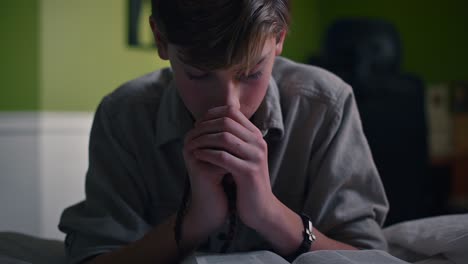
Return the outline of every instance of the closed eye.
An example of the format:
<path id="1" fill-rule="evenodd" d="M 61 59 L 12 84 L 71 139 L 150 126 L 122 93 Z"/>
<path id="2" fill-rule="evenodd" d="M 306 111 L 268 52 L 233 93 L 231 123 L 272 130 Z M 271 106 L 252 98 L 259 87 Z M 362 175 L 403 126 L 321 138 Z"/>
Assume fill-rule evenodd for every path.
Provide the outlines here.
<path id="1" fill-rule="evenodd" d="M 243 76 L 240 76 L 239 79 L 242 80 L 246 81 L 253 80 L 257 80 L 262 76 L 262 72 L 260 71 L 256 72 L 255 73 Z"/>
<path id="2" fill-rule="evenodd" d="M 191 74 L 187 72 L 188 73 L 186 73 L 189 79 L 192 80 L 204 80 L 210 77 L 210 74 L 209 73 L 205 73 L 200 75 L 197 75 Z"/>
<path id="3" fill-rule="evenodd" d="M 241 75 L 237 77 L 238 80 L 243 81 L 252 81 L 260 79 L 262 75 L 262 71 L 260 71 L 247 75 Z M 211 77 L 211 73 L 209 73 L 209 72 L 198 75 L 189 73 L 190 72 L 186 72 L 187 75 L 190 80 L 205 80 L 210 78 Z"/>

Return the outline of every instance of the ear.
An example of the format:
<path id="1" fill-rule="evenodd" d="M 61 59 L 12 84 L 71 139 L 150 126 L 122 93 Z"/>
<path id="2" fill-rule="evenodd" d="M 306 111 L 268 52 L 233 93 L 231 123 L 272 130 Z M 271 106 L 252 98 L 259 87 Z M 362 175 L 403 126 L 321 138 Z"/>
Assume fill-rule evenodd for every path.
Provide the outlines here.
<path id="1" fill-rule="evenodd" d="M 159 57 L 163 60 L 168 60 L 168 50 L 167 52 L 168 47 L 167 43 L 162 37 L 160 32 L 157 27 L 156 22 L 152 16 L 149 17 L 149 22 L 152 30 L 154 39 L 157 47 Z"/>
<path id="2" fill-rule="evenodd" d="M 277 37 L 276 42 L 275 55 L 277 56 L 281 54 L 283 49 L 283 45 L 285 40 L 286 34 L 286 30 L 282 30 Z"/>

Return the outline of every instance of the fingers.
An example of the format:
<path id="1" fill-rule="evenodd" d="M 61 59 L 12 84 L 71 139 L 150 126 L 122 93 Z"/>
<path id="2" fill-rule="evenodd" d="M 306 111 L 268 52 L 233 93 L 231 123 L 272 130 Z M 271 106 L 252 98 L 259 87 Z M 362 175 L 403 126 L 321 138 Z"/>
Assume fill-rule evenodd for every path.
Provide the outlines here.
<path id="1" fill-rule="evenodd" d="M 242 171 L 247 172 L 249 164 L 264 164 L 267 151 L 267 145 L 260 131 L 236 108 L 227 106 L 212 108 L 200 119 L 196 122 L 195 126 L 186 136 L 184 145 L 184 150 L 189 153 L 193 154 L 196 159 L 216 166 L 235 174 Z"/>
<path id="2" fill-rule="evenodd" d="M 193 185 L 203 179 L 199 179 L 198 175 L 204 175 L 209 177 L 207 178 L 203 176 L 204 180 L 208 180 L 220 184 L 222 179 L 222 176 L 228 173 L 225 169 L 217 165 L 200 160 L 194 155 L 193 151 L 189 151 L 186 149 L 184 149 L 183 153 L 190 179 L 191 179 L 191 184 Z"/>
<path id="3" fill-rule="evenodd" d="M 211 120 L 224 117 L 228 117 L 232 119 L 253 133 L 260 133 L 259 129 L 254 125 L 250 121 L 239 109 L 232 106 L 222 106 L 209 109 L 206 114 L 195 123 L 195 127 L 202 123 Z"/>
<path id="4" fill-rule="evenodd" d="M 186 144 L 192 140 L 202 135 L 207 134 L 211 134 L 223 132 L 228 132 L 245 142 L 251 142 L 253 136 L 251 131 L 246 128 L 239 123 L 229 117 L 222 117 L 209 120 L 205 121 L 197 124 L 195 128 L 188 133 L 185 139 Z"/>
<path id="5" fill-rule="evenodd" d="M 221 133 L 205 134 L 200 136 L 187 143 L 186 147 L 187 151 L 192 151 L 198 149 L 207 149 L 222 150 L 226 151 L 240 159 L 247 160 L 251 160 L 255 158 L 255 148 L 239 138 L 232 134 L 228 132 L 219 132 Z"/>
<path id="6" fill-rule="evenodd" d="M 209 149 L 198 149 L 194 151 L 195 157 L 200 160 L 218 166 L 235 175 L 244 175 L 245 169 L 248 165 L 246 161 L 242 160 L 227 152 L 226 151 Z"/>
<path id="7" fill-rule="evenodd" d="M 196 149 L 207 149 L 224 150 L 237 157 L 244 160 L 255 160 L 255 147 L 261 146 L 264 140 L 260 132 L 237 108 L 226 106 L 210 109 L 202 119 L 198 120 L 195 126 L 187 135 L 185 139 L 185 144 L 187 151 L 192 151 Z"/>

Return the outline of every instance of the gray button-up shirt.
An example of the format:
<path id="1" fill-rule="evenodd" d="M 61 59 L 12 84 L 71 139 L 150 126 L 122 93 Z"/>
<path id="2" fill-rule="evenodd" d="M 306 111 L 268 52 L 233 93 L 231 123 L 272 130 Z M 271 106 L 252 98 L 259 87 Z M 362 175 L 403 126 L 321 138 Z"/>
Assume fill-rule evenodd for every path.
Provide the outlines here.
<path id="1" fill-rule="evenodd" d="M 335 76 L 319 68 L 296 63 L 278 56 L 275 63 L 270 84 L 263 102 L 251 120 L 263 133 L 268 146 L 270 180 L 274 195 L 293 211 L 307 213 L 311 218 L 315 228 L 332 238 L 360 248 L 386 249 L 386 243 L 380 229 L 389 206 L 361 126 L 360 119 L 351 88 Z M 172 71 L 167 68 L 130 81 L 103 99 L 95 115 L 89 146 L 89 167 L 86 177 L 86 200 L 68 208 L 62 214 L 59 227 L 66 235 L 66 249 L 72 263 L 78 262 L 90 256 L 114 250 L 140 238 L 152 228 L 176 212 L 181 202 L 186 173 L 182 151 L 184 135 L 193 127 L 193 120 L 178 95 L 173 83 Z M 237 231 L 230 251 L 244 251 L 270 248 L 269 244 L 252 229 L 242 224 Z M 205 245 L 203 250 L 216 251 L 220 244 L 215 233 Z"/>

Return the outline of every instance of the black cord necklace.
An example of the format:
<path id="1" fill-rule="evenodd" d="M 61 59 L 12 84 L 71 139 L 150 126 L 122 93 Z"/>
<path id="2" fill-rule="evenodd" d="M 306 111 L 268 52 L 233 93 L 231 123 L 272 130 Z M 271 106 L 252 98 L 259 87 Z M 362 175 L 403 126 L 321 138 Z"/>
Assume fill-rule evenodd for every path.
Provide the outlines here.
<path id="1" fill-rule="evenodd" d="M 232 242 L 234 238 L 237 225 L 236 200 L 236 186 L 232 178 L 232 174 L 226 174 L 223 178 L 222 182 L 223 188 L 226 194 L 228 202 L 228 215 L 229 226 L 227 234 L 222 232 L 218 237 L 219 239 L 224 241 L 220 251 L 222 253 L 226 253 Z M 182 227 L 182 222 L 185 215 L 189 198 L 191 192 L 189 176 L 187 174 L 182 200 L 178 211 L 176 216 L 175 227 L 175 237 L 176 243 L 178 247 L 180 256 L 183 253 L 180 246 Z"/>
<path id="2" fill-rule="evenodd" d="M 221 234 L 220 239 L 225 241 L 221 249 L 221 253 L 225 253 L 230 246 L 234 238 L 236 226 L 237 226 L 236 202 L 236 186 L 232 178 L 232 174 L 228 174 L 224 176 L 222 182 L 223 188 L 226 194 L 228 201 L 229 225 L 228 234 Z"/>

